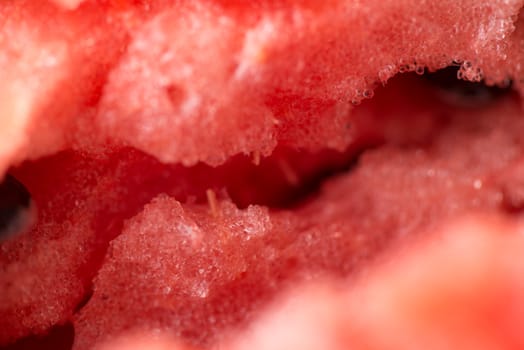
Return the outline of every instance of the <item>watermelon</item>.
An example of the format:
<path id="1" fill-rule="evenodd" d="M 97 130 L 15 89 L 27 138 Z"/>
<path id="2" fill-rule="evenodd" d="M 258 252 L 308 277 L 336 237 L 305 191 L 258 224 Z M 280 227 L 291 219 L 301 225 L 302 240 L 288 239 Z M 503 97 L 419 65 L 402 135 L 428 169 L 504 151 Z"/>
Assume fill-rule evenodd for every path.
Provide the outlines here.
<path id="1" fill-rule="evenodd" d="M 7 0 L 0 3 L 0 120 L 1 124 L 0 172 L 27 189 L 37 210 L 36 224 L 0 241 L 0 346 L 90 349 L 153 341 L 160 346 L 257 348 L 285 346 L 288 338 L 265 344 L 277 326 L 292 333 L 318 327 L 313 300 L 322 296 L 323 319 L 331 326 L 311 342 L 321 348 L 407 346 L 431 339 L 436 331 L 454 347 L 477 347 L 474 336 L 485 333 L 485 344 L 501 345 L 507 331 L 520 323 L 519 314 L 496 302 L 521 291 L 519 275 L 502 256 L 505 247 L 516 253 L 522 243 L 497 237 L 497 230 L 513 236 L 524 205 L 522 119 L 524 32 L 522 0 L 472 1 L 337 1 L 265 1 L 71 0 L 38 1 Z M 497 218 L 487 229 L 472 223 L 465 231 L 480 232 L 470 245 L 493 243 L 496 248 L 461 258 L 453 237 L 433 249 L 431 244 L 414 244 L 427 235 L 452 237 L 455 231 L 445 224 L 466 217 L 487 216 Z M 372 298 L 381 290 L 390 290 L 403 300 L 398 306 L 386 291 L 376 297 L 385 305 L 383 311 L 361 306 L 354 300 Z M 467 325 L 460 332 L 441 326 L 449 321 L 433 303 L 448 311 L 456 310 Z M 478 318 L 487 310 L 507 320 L 491 333 Z M 497 262 L 487 280 L 467 280 L 460 271 L 480 273 L 492 259 Z M 295 299 L 304 316 L 287 318 L 286 301 Z M 507 345 L 521 344 L 518 332 L 509 333 Z M 447 289 L 458 282 L 487 291 L 477 294 L 475 288 Z M 409 282 L 410 262 L 422 267 Z M 414 295 L 403 283 L 421 285 Z M 501 282 L 494 297 L 487 285 Z M 520 308 L 517 298 L 508 298 L 508 306 Z M 421 337 L 410 342 L 407 334 L 420 331 Z M 445 262 L 447 251 L 460 270 Z M 360 337 L 340 337 L 346 328 Z M 390 324 L 399 324 L 398 333 L 387 330 Z M 434 298 L 439 290 L 450 294 Z M 6 203 L 14 211 L 19 203 Z M 460 303 L 472 299 L 471 307 Z M 399 263 L 380 264 L 384 259 Z"/>

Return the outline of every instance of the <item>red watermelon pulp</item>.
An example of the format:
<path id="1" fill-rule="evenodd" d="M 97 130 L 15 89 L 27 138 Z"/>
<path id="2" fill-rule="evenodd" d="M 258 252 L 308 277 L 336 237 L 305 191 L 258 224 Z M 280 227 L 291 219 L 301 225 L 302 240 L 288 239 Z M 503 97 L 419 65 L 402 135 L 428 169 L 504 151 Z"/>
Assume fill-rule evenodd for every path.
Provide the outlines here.
<path id="1" fill-rule="evenodd" d="M 524 75 L 524 0 L 467 1 L 332 1 L 116 0 L 56 1 L 4 0 L 0 4 L 0 170 L 28 188 L 38 212 L 36 223 L 26 232 L 0 240 L 0 348 L 5 349 L 131 349 L 138 348 L 249 349 L 388 349 L 451 348 L 492 349 L 524 347 L 523 259 L 524 161 L 524 124 L 522 102 Z"/>

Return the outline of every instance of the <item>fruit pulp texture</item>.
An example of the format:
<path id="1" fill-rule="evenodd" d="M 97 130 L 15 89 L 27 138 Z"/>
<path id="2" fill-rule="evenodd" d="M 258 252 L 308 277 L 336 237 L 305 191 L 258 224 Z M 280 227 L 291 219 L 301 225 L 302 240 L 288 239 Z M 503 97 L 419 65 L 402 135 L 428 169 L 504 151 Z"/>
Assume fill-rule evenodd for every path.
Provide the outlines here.
<path id="1" fill-rule="evenodd" d="M 7 133 L 1 135 L 6 142 L 0 151 L 0 168 L 4 171 L 11 165 L 27 159 L 34 159 L 70 148 L 96 153 L 122 145 L 132 146 L 165 162 L 193 165 L 200 161 L 217 166 L 238 153 L 269 155 L 277 145 L 314 150 L 328 148 L 340 151 L 351 145 L 359 133 L 351 112 L 354 104 L 372 96 L 377 83 L 385 83 L 398 72 L 436 70 L 458 62 L 462 76 L 473 80 L 485 77 L 491 85 L 513 77 L 517 89 L 521 89 L 522 71 L 522 0 L 480 2 L 471 0 L 430 2 L 421 7 L 409 1 L 329 1 L 321 5 L 310 1 L 267 2 L 252 4 L 236 1 L 171 2 L 166 0 L 122 1 L 85 0 L 75 11 L 68 11 L 71 2 L 59 2 L 66 10 L 46 2 L 3 1 L 0 8 L 1 44 L 2 109 L 0 117 Z"/>
<path id="2" fill-rule="evenodd" d="M 522 1 L 442 1 L 414 7 L 411 1 L 342 2 L 267 2 L 262 5 L 223 1 L 171 5 L 170 1 L 64 1 L 4 1 L 0 6 L 0 64 L 2 108 L 0 169 L 28 160 L 10 171 L 30 190 L 39 209 L 38 225 L 29 233 L 1 244 L 0 343 L 6 344 L 33 333 L 42 334 L 55 325 L 74 323 L 76 348 L 88 348 L 122 331 L 140 327 L 168 330 L 185 342 L 206 346 L 217 342 L 223 330 L 245 326 L 279 290 L 300 280 L 327 274 L 348 277 L 365 269 L 379 252 L 464 214 L 494 212 L 518 214 L 522 208 L 521 111 L 517 97 L 510 95 L 477 104 L 453 105 L 441 92 L 408 75 L 391 80 L 395 74 L 422 68 L 437 69 L 457 63 L 462 77 L 500 84 L 513 77 L 516 90 L 522 91 Z M 333 179 L 323 180 L 330 174 L 345 171 Z M 147 323 L 135 325 L 137 314 Z M 378 83 L 387 83 L 387 88 L 375 90 Z M 69 325 L 57 330 L 70 334 Z"/>
<path id="3" fill-rule="evenodd" d="M 361 143 L 377 145 L 360 153 L 358 148 L 342 153 L 324 151 L 320 155 L 281 149 L 256 165 L 251 157 L 238 157 L 217 168 L 201 164 L 192 167 L 165 165 L 137 150 L 124 148 L 101 157 L 88 157 L 71 151 L 23 164 L 12 173 L 27 186 L 39 208 L 39 224 L 27 235 L 3 244 L 2 261 L 7 267 L 2 279 L 6 291 L 3 306 L 7 317 L 3 326 L 6 335 L 22 333 L 19 310 L 30 310 L 23 320 L 47 327 L 72 320 L 75 328 L 75 349 L 89 348 L 129 329 L 163 329 L 194 345 L 209 346 L 219 341 L 222 332 L 247 324 L 282 290 L 301 280 L 311 280 L 327 274 L 346 278 L 362 272 L 383 250 L 437 229 L 445 222 L 467 214 L 506 213 L 520 210 L 510 204 L 518 202 L 523 156 L 521 108 L 519 98 L 511 92 L 487 102 L 481 108 L 457 106 L 442 98 L 440 89 L 416 75 L 404 75 L 393 80 L 355 110 L 355 116 L 371 124 L 369 138 Z M 336 171 L 338 175 L 326 179 L 325 175 Z M 315 187 L 315 178 L 324 180 Z M 29 292 L 20 299 L 20 291 Z"/>

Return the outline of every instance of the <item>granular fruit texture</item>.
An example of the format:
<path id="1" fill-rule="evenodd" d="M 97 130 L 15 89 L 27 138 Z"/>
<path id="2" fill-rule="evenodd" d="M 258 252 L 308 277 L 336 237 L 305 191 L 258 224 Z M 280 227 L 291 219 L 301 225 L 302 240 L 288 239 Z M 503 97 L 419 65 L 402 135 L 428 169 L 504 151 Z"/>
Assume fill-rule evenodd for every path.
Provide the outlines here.
<path id="1" fill-rule="evenodd" d="M 301 327 L 296 316 L 273 322 L 264 315 L 288 295 L 298 295 L 306 280 L 309 287 L 298 307 L 319 295 L 329 311 L 325 315 L 329 336 L 315 338 L 320 348 L 355 347 L 409 347 L 408 333 L 420 331 L 421 339 L 437 339 L 423 332 L 442 332 L 453 346 L 476 348 L 475 335 L 485 335 L 483 345 L 497 347 L 507 329 L 519 324 L 517 299 L 489 294 L 489 282 L 461 278 L 445 263 L 447 250 L 461 264 L 454 241 L 443 243 L 436 254 L 429 245 L 413 243 L 432 233 L 447 237 L 447 223 L 466 216 L 482 223 L 485 215 L 509 223 L 473 226 L 481 246 L 485 235 L 515 235 L 524 205 L 522 91 L 524 42 L 522 1 L 349 1 L 213 1 L 123 0 L 51 1 L 5 0 L 0 5 L 0 171 L 27 189 L 37 210 L 37 220 L 30 230 L 0 241 L 0 346 L 22 348 L 28 344 L 53 344 L 63 331 L 61 347 L 79 349 L 126 344 L 126 336 L 141 343 L 156 339 L 159 347 L 173 342 L 182 348 L 250 347 L 250 331 L 258 327 Z M 520 280 L 505 262 L 492 270 L 502 275 L 500 293 L 519 293 Z M 488 260 L 502 261 L 503 248 L 475 253 L 465 271 L 480 273 Z M 421 261 L 420 286 L 412 293 L 399 284 L 409 267 L 404 261 Z M 333 342 L 340 324 L 354 313 L 363 316 L 346 323 L 350 330 L 361 322 L 366 330 L 358 337 Z M 383 288 L 383 309 L 373 310 L 357 305 L 361 294 L 365 300 Z M 499 313 L 510 318 L 491 332 L 478 318 Z M 441 326 L 449 322 L 442 314 L 456 312 L 466 324 L 461 332 Z M 459 281 L 460 296 L 427 298 Z M 304 309 L 304 325 L 315 324 L 314 307 Z M 396 304 L 386 295 L 397 292 L 403 302 Z M 391 333 L 386 327 L 395 323 L 405 327 Z M 512 245 L 491 238 L 495 247 Z M 342 298 L 332 285 L 348 291 Z M 509 306 L 493 304 L 493 300 L 506 300 Z M 508 334 L 508 345 L 520 338 Z M 270 346 L 259 340 L 252 348 Z M 400 251 L 416 257 L 403 260 Z"/>
<path id="2" fill-rule="evenodd" d="M 120 236 L 111 242 L 105 262 L 94 282 L 94 295 L 76 319 L 76 344 L 81 350 L 127 330 L 168 332 L 194 346 L 211 347 L 219 341 L 223 333 L 252 321 L 259 311 L 281 291 L 303 280 L 314 280 L 326 275 L 346 278 L 360 274 L 386 247 L 399 246 L 439 229 L 446 221 L 473 214 L 482 215 L 504 213 L 504 195 L 501 189 L 515 164 L 520 164 L 523 144 L 516 141 L 524 128 L 520 115 L 520 106 L 514 96 L 505 96 L 482 111 L 433 106 L 426 100 L 428 111 L 419 111 L 421 119 L 427 113 L 445 114 L 453 112 L 453 122 L 433 121 L 440 130 L 438 134 L 431 137 L 427 146 L 386 145 L 364 153 L 353 170 L 327 182 L 310 201 L 291 210 L 268 210 L 258 205 L 239 210 L 229 200 L 198 204 L 182 204 L 164 194 L 153 199 L 142 212 L 127 222 Z M 388 99 L 409 87 L 424 92 L 424 86 L 417 80 L 410 78 L 394 82 L 375 96 L 383 108 Z"/>
<path id="3" fill-rule="evenodd" d="M 469 349 L 520 349 L 524 343 L 519 325 L 522 321 L 524 306 L 520 297 L 524 287 L 521 277 L 524 267 L 517 257 L 523 248 L 522 227 L 498 218 L 490 217 L 479 220 L 464 219 L 454 223 L 413 244 L 409 248 L 390 256 L 375 267 L 370 274 L 356 279 L 351 285 L 330 279 L 322 279 L 322 283 L 302 283 L 280 297 L 266 309 L 252 327 L 238 335 L 229 337 L 219 345 L 233 349 L 286 349 L 293 348 L 316 349 L 320 347 L 332 349 L 345 349 L 349 346 L 358 349 L 416 349 L 422 346 L 436 350 L 458 346 Z M 124 334 L 96 348 L 106 350 L 151 348 L 160 349 L 187 349 L 167 333 L 157 329 Z"/>
<path id="4" fill-rule="evenodd" d="M 103 146 L 123 144 L 134 146 L 166 162 L 193 164 L 200 160 L 217 165 L 236 153 L 257 153 L 268 156 L 278 143 L 311 149 L 327 147 L 340 150 L 349 145 L 358 131 L 350 114 L 354 104 L 372 96 L 377 83 L 384 83 L 398 72 L 433 70 L 457 63 L 462 77 L 472 80 L 484 78 L 491 84 L 511 79 L 520 87 L 522 47 L 519 11 L 523 1 L 443 1 L 420 4 L 409 1 L 332 1 L 321 4 L 311 1 L 266 2 L 254 4 L 224 1 L 175 2 L 167 1 L 100 1 L 75 2 L 76 10 L 67 12 L 70 2 L 60 2 L 65 8 L 43 2 L 4 1 L 0 10 L 2 37 L 2 118 L 11 141 L 2 150 L 3 167 L 26 158 L 33 158 L 71 147 L 99 152 Z"/>

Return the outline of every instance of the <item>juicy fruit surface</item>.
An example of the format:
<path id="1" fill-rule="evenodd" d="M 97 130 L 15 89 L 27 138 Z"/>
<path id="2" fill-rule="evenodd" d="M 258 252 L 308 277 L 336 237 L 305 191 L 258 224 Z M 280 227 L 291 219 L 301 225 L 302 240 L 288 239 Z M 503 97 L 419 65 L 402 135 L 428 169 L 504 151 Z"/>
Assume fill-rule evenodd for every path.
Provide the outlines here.
<path id="1" fill-rule="evenodd" d="M 54 324 L 70 319 L 87 291 L 94 287 L 94 294 L 75 317 L 75 348 L 88 348 L 130 329 L 145 331 L 164 330 L 193 345 L 216 344 L 222 331 L 231 329 L 254 319 L 260 309 L 282 290 L 297 281 L 323 275 L 348 276 L 360 273 L 384 247 L 436 229 L 445 221 L 472 212 L 506 212 L 506 201 L 518 202 L 519 167 L 523 146 L 519 136 L 523 131 L 520 106 L 514 96 L 506 96 L 481 109 L 462 109 L 446 105 L 426 82 L 407 76 L 378 91 L 375 99 L 363 104 L 358 112 L 363 119 L 381 120 L 383 108 L 401 116 L 381 122 L 384 137 L 391 144 L 364 153 L 351 172 L 331 181 L 318 194 L 294 210 L 268 210 L 261 205 L 239 209 L 229 200 L 219 200 L 214 207 L 205 203 L 209 176 L 217 181 L 214 187 L 219 196 L 223 187 L 240 203 L 246 188 L 256 192 L 246 196 L 254 203 L 268 204 L 268 186 L 272 185 L 283 160 L 293 165 L 295 180 L 307 179 L 309 168 L 300 166 L 301 162 L 318 169 L 352 159 L 352 154 L 329 158 L 324 153 L 321 163 L 315 156 L 282 150 L 257 166 L 248 158 L 234 160 L 216 169 L 203 165 L 190 168 L 165 165 L 139 152 L 124 149 L 106 158 L 86 158 L 70 152 L 24 165 L 13 172 L 31 191 L 40 209 L 39 224 L 31 234 L 2 245 L 5 270 L 3 281 L 6 336 L 14 338 L 24 334 L 24 325 L 43 330 Z M 424 127 L 406 129 L 406 113 L 420 120 L 431 119 Z M 258 177 L 241 181 L 229 174 L 246 173 L 245 168 L 255 169 Z M 117 236 L 112 243 L 92 288 L 90 282 L 100 265 L 108 242 Z M 416 92 L 421 93 L 420 104 L 406 104 Z M 269 202 L 276 203 L 287 193 L 276 193 Z M 30 310 L 23 319 L 19 312 L 23 307 Z M 20 298 L 21 291 L 28 291 L 24 298 Z M 410 140 L 411 146 L 398 141 Z M 57 296 L 55 285 L 61 285 Z M 286 179 L 285 170 L 279 177 Z"/>
<path id="2" fill-rule="evenodd" d="M 288 349 L 292 348 L 313 349 L 323 348 L 346 349 L 350 346 L 357 349 L 417 349 L 423 346 L 436 350 L 458 346 L 469 349 L 520 349 L 524 343 L 518 324 L 522 321 L 522 302 L 520 297 L 524 286 L 520 277 L 523 272 L 522 262 L 514 259 L 523 250 L 522 225 L 515 225 L 499 220 L 465 220 L 446 228 L 443 234 L 424 242 L 419 242 L 386 265 L 378 265 L 382 268 L 350 288 L 346 284 L 327 279 L 315 284 L 303 284 L 272 305 L 246 333 L 220 344 L 231 349 Z M 104 350 L 165 349 L 188 349 L 166 333 L 152 332 L 145 331 L 124 335 L 99 347 Z"/>
<path id="3" fill-rule="evenodd" d="M 437 350 L 458 346 L 467 349 L 519 349 L 524 345 L 524 339 L 518 325 L 523 320 L 523 305 L 520 296 L 524 287 L 521 276 L 524 267 L 521 260 L 515 261 L 523 248 L 522 225 L 509 225 L 503 221 L 477 218 L 449 226 L 436 237 L 405 251 L 396 261 L 382 265 L 381 270 L 360 281 L 352 288 L 327 280 L 323 285 L 305 286 L 272 307 L 244 338 L 233 341 L 232 349 L 287 349 L 291 348 L 316 349 L 324 347 L 331 349 L 417 349 L 422 346 Z"/>
<path id="4" fill-rule="evenodd" d="M 94 295 L 76 320 L 76 345 L 82 350 L 110 335 L 130 329 L 145 331 L 156 329 L 166 331 L 194 345 L 213 345 L 224 331 L 251 320 L 262 305 L 280 290 L 291 285 L 297 280 L 310 280 L 322 275 L 347 276 L 360 271 L 386 246 L 400 243 L 406 236 L 411 240 L 418 235 L 437 230 L 442 223 L 465 214 L 503 212 L 501 185 L 509 168 L 521 161 L 523 143 L 518 138 L 524 130 L 519 104 L 511 97 L 507 97 L 510 101 L 500 101 L 484 111 L 454 111 L 452 124 L 443 123 L 439 135 L 433 138 L 430 146 L 404 149 L 400 146 L 383 146 L 375 151 L 366 151 L 352 172 L 329 182 L 314 199 L 292 211 L 266 211 L 263 207 L 251 206 L 241 212 L 229 201 L 219 202 L 213 211 L 208 205 L 182 205 L 174 199 L 165 196 L 157 197 L 139 214 L 127 223 L 121 235 L 111 243 L 106 261 L 96 278 Z M 384 92 L 402 90 L 402 81 Z M 380 91 L 378 101 L 386 99 Z M 455 144 L 460 135 L 460 150 Z M 506 117 L 492 118 L 493 113 Z"/>
<path id="5" fill-rule="evenodd" d="M 26 159 L 32 159 L 9 171 L 29 189 L 39 209 L 38 225 L 28 234 L 0 244 L 0 344 L 7 344 L 30 334 L 43 334 L 53 326 L 73 321 L 76 349 L 92 348 L 124 332 L 169 333 L 179 343 L 205 347 L 219 346 L 228 332 L 247 326 L 280 292 L 304 280 L 318 280 L 319 276 L 351 277 L 365 274 L 372 261 L 387 247 L 402 246 L 415 237 L 438 230 L 444 222 L 468 214 L 519 214 L 524 206 L 522 186 L 523 131 L 522 111 L 516 96 L 504 96 L 474 109 L 452 104 L 431 86 L 410 75 L 387 81 L 399 72 L 432 70 L 458 63 L 462 78 L 504 84 L 510 78 L 521 93 L 523 51 L 521 1 L 443 1 L 414 6 L 411 1 L 343 2 L 266 2 L 262 4 L 222 1 L 181 2 L 161 1 L 65 1 L 43 2 L 6 0 L 0 4 L 0 100 L 1 139 L 0 164 L 2 171 Z M 304 198 L 325 174 L 350 169 Z M 500 273 L 508 278 L 501 291 L 510 290 L 515 275 L 502 263 Z M 352 161 L 364 147 L 386 142 L 386 146 L 364 152 L 356 166 Z M 475 294 L 472 289 L 464 292 L 480 305 L 487 294 Z M 428 329 L 442 321 L 428 312 Z M 454 308 L 459 298 L 441 302 Z M 490 251 L 484 257 L 497 258 L 497 252 Z M 377 320 L 395 320 L 382 313 Z M 389 86 L 374 91 L 381 81 Z M 429 264 L 426 271 L 441 271 Z M 472 323 L 477 332 L 485 328 Z"/>
<path id="6" fill-rule="evenodd" d="M 418 6 L 409 1 L 368 2 L 332 1 L 321 6 L 313 2 L 298 2 L 247 4 L 242 2 L 84 1 L 74 12 L 59 8 L 46 2 L 16 1 L 3 1 L 0 12 L 2 55 L 2 99 L 10 103 L 2 106 L 2 123 L 9 126 L 9 145 L 1 150 L 3 169 L 14 162 L 71 147 L 95 151 L 117 144 L 131 145 L 164 161 L 191 164 L 201 161 L 217 164 L 238 153 L 256 153 L 266 155 L 279 143 L 311 149 L 326 147 L 341 150 L 351 143 L 357 130 L 352 125 L 351 111 L 353 104 L 370 97 L 377 82 L 384 82 L 400 71 L 443 68 L 454 61 L 462 63 L 461 75 L 473 80 L 486 76 L 492 84 L 512 77 L 518 87 L 522 78 L 522 44 L 519 11 L 523 1 L 440 1 Z"/>

